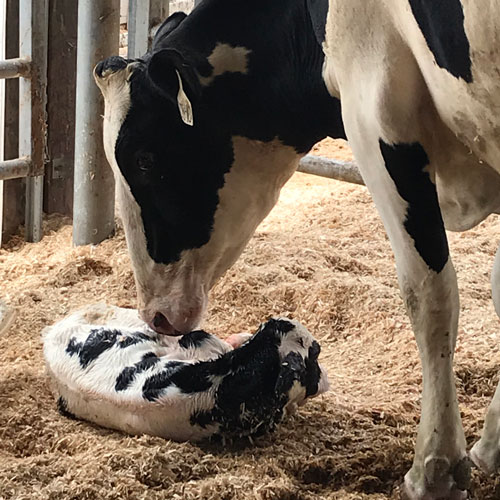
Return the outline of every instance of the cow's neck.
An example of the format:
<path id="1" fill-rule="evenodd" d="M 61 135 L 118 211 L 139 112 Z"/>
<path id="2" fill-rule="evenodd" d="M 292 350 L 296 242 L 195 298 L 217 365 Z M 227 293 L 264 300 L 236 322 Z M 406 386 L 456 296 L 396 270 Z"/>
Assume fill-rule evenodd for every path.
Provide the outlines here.
<path id="1" fill-rule="evenodd" d="M 322 77 L 324 56 L 306 2 L 302 0 L 252 0 L 205 0 L 204 4 L 190 15 L 174 33 L 164 40 L 165 45 L 176 47 L 198 71 L 203 88 L 202 108 L 210 111 L 200 117 L 212 126 L 215 122 L 230 135 L 267 142 L 278 140 L 304 155 L 316 142 L 327 136 L 345 137 L 340 110 L 340 102 L 328 93 Z"/>

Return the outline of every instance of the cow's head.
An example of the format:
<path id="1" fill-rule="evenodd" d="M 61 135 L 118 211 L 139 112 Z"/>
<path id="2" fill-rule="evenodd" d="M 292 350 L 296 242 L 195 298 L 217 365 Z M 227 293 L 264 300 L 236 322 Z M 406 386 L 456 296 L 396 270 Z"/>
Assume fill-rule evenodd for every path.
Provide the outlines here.
<path id="1" fill-rule="evenodd" d="M 99 63 L 93 73 L 105 99 L 104 142 L 107 157 L 115 173 L 120 208 L 135 275 L 141 316 L 159 333 L 174 334 L 189 332 L 199 324 L 207 303 L 207 294 L 216 281 L 237 259 L 258 225 L 276 202 L 280 189 L 295 169 L 299 157 L 293 148 L 281 144 L 278 140 L 264 141 L 251 140 L 234 131 L 222 116 L 230 115 L 231 110 L 220 96 L 220 79 L 227 85 L 227 74 L 234 70 L 243 80 L 248 67 L 244 59 L 251 52 L 214 43 L 213 58 L 207 57 L 195 64 L 189 56 L 165 43 L 165 39 L 184 21 L 184 16 L 176 14 L 168 19 L 157 33 L 152 50 L 143 59 L 133 60 L 113 57 Z"/>

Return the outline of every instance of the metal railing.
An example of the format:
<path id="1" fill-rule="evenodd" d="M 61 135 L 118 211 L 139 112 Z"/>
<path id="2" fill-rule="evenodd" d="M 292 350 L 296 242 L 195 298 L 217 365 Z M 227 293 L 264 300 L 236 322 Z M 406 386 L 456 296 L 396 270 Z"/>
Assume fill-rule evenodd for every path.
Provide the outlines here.
<path id="1" fill-rule="evenodd" d="M 0 180 L 5 180 L 26 177 L 26 240 L 33 242 L 40 241 L 42 234 L 43 176 L 46 162 L 46 122 L 47 49 L 48 33 L 48 0 L 20 0 L 19 37 L 19 58 L 0 61 L 0 79 L 19 78 L 19 158 L 0 162 Z"/>

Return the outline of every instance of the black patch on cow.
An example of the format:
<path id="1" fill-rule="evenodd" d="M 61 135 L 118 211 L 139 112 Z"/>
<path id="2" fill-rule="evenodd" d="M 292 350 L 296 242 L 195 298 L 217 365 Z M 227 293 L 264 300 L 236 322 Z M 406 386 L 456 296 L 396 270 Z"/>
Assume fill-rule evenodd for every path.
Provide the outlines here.
<path id="1" fill-rule="evenodd" d="M 436 189 L 428 174 L 424 169 L 430 163 L 425 151 L 419 143 L 389 145 L 380 138 L 379 143 L 386 167 L 400 195 L 408 204 L 406 219 L 404 223 L 406 230 L 415 242 L 415 247 L 422 258 L 432 270 L 439 272 L 444 268 L 449 256 L 449 249 Z"/>
<path id="2" fill-rule="evenodd" d="M 197 348 L 201 346 L 205 341 L 211 337 L 211 335 L 201 330 L 197 330 L 199 331 L 194 331 L 190 333 L 183 335 L 179 341 L 179 346 L 186 349 L 193 348 Z"/>
<path id="3" fill-rule="evenodd" d="M 309 13 L 306 2 L 297 0 L 222 1 L 206 2 L 165 35 L 159 37 L 152 52 L 142 58 L 130 79 L 131 106 L 119 133 L 115 148 L 116 161 L 141 210 L 149 255 L 157 263 L 167 264 L 178 261 L 183 250 L 200 248 L 210 240 L 221 189 L 234 161 L 232 138 L 236 136 L 264 142 L 278 140 L 304 154 L 318 141 L 327 136 L 345 138 L 340 101 L 330 96 L 322 77 L 324 56 L 313 26 L 313 18 L 319 22 L 323 15 L 324 4 L 315 0 Z M 247 74 L 229 72 L 217 77 L 212 84 L 200 90 L 193 75 L 207 75 L 211 72 L 207 59 L 218 43 L 245 47 L 250 50 Z M 176 69 L 182 74 L 185 93 L 193 100 L 194 127 L 182 123 L 176 100 L 178 88 Z"/>
<path id="4" fill-rule="evenodd" d="M 57 400 L 57 409 L 60 414 L 65 417 L 73 420 L 77 420 L 77 417 L 72 413 L 68 410 L 67 402 L 61 395 Z"/>
<path id="5" fill-rule="evenodd" d="M 308 7 L 309 13 L 311 17 L 313 28 L 319 44 L 321 44 L 325 41 L 326 31 L 327 16 L 329 8 L 329 4 L 328 0 L 307 0 Z"/>
<path id="6" fill-rule="evenodd" d="M 78 355 L 81 367 L 85 368 L 93 361 L 98 358 L 101 354 L 110 349 L 117 344 L 120 348 L 125 348 L 140 342 L 151 340 L 148 336 L 140 332 L 125 336 L 118 330 L 101 328 L 99 329 L 92 329 L 85 342 L 77 342 L 76 338 L 72 337 L 69 342 L 66 351 L 70 356 L 74 355 Z"/>
<path id="7" fill-rule="evenodd" d="M 470 46 L 469 41 L 465 32 L 463 7 L 460 0 L 409 0 L 414 16 L 439 67 L 443 68 L 457 78 L 461 78 L 469 83 L 473 81 L 471 69 Z"/>
<path id="8" fill-rule="evenodd" d="M 115 390 L 118 392 L 128 389 L 135 379 L 137 375 L 143 372 L 156 365 L 160 360 L 153 352 L 145 354 L 140 361 L 133 365 L 134 366 L 124 368 L 117 378 L 115 385 Z"/>

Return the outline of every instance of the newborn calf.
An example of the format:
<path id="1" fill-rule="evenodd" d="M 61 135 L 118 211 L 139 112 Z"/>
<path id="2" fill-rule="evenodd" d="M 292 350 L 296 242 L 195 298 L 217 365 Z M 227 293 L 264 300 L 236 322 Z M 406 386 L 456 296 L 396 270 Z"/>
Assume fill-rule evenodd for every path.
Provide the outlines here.
<path id="1" fill-rule="evenodd" d="M 168 337 L 156 334 L 138 317 L 137 311 L 99 304 L 80 310 L 44 331 L 44 353 L 48 370 L 54 381 L 60 412 L 132 434 L 152 434 L 175 440 L 198 440 L 216 435 L 226 438 L 256 435 L 272 430 L 286 412 L 328 389 L 327 375 L 318 363 L 320 348 L 307 329 L 295 321 L 282 318 L 269 320 L 253 335 L 232 336 L 229 343 L 203 331 L 196 331 L 181 337 Z"/>

